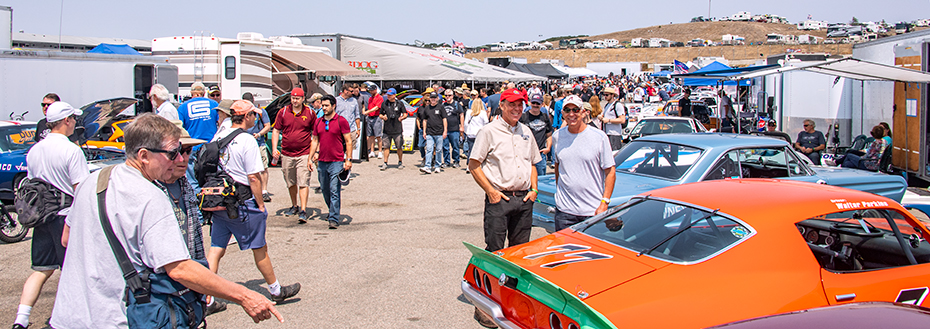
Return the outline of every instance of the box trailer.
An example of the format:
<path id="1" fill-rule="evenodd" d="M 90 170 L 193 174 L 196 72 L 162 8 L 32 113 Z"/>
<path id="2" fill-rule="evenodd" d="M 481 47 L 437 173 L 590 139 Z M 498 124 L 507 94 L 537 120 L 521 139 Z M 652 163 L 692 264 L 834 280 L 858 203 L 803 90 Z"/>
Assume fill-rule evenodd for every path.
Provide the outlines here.
<path id="1" fill-rule="evenodd" d="M 152 85 L 158 83 L 165 85 L 170 93 L 177 94 L 178 88 L 178 69 L 162 57 L 44 51 L 0 50 L 0 114 L 0 118 L 23 115 L 24 120 L 39 121 L 43 116 L 39 103 L 46 93 L 56 93 L 65 101 L 76 107 L 85 105 L 99 100 L 117 97 L 133 97 L 141 101 L 138 106 L 131 108 L 139 113 L 151 111 L 151 103 L 147 100 L 147 95 Z"/>

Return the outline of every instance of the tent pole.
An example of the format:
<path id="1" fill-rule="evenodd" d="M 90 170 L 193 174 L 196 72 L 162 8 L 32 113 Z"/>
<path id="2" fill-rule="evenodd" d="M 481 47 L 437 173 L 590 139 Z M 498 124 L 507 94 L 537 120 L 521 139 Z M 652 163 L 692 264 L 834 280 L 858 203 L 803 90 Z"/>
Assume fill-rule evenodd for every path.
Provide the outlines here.
<path id="1" fill-rule="evenodd" d="M 860 133 L 861 135 L 864 129 L 864 80 L 860 80 L 860 85 L 861 83 L 860 90 Z"/>

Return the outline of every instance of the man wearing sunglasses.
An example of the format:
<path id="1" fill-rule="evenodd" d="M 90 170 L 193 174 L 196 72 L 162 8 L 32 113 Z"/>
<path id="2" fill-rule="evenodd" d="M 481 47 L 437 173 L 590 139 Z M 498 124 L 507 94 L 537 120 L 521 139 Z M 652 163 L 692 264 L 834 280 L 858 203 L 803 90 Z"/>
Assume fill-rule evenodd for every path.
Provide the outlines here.
<path id="1" fill-rule="evenodd" d="M 213 212 L 213 224 L 210 231 L 211 239 L 211 247 L 207 258 L 212 272 L 217 273 L 220 259 L 224 256 L 230 239 L 234 234 L 240 250 L 251 249 L 257 267 L 268 285 L 273 301 L 280 302 L 297 294 L 301 285 L 297 283 L 287 286 L 281 286 L 276 277 L 269 255 L 265 238 L 267 213 L 262 197 L 260 173 L 264 170 L 258 146 L 253 136 L 243 132 L 235 137 L 220 154 L 220 163 L 224 169 L 235 182 L 237 195 L 243 191 L 250 193 L 252 197 L 239 204 L 238 209 L 239 218 L 230 218 L 225 210 Z M 231 128 L 217 134 L 213 140 L 219 140 L 239 130 L 245 131 L 254 126 L 256 115 L 261 115 L 261 110 L 253 106 L 251 102 L 237 99 L 231 107 Z"/>
<path id="2" fill-rule="evenodd" d="M 37 122 L 36 128 L 36 132 L 33 139 L 37 142 L 42 140 L 50 133 L 50 129 L 47 126 L 47 118 L 43 118 Z M 43 115 L 46 115 L 48 106 L 55 102 L 60 101 L 60 99 L 58 95 L 54 93 L 49 93 L 43 97 L 41 104 L 42 110 Z"/>
<path id="3" fill-rule="evenodd" d="M 608 136 L 602 131 L 588 126 L 584 119 L 589 113 L 583 106 L 582 99 L 574 94 L 565 98 L 563 106 L 563 117 L 567 125 L 553 133 L 552 142 L 557 190 L 555 196 L 556 205 L 555 222 L 556 232 L 607 210 L 615 179 L 615 165 Z"/>
<path id="4" fill-rule="evenodd" d="M 337 229 L 340 224 L 341 204 L 341 184 L 339 176 L 344 171 L 349 171 L 352 166 L 351 158 L 352 142 L 351 130 L 348 121 L 335 112 L 336 98 L 330 95 L 322 96 L 321 102 L 324 116 L 316 121 L 313 131 L 313 136 L 309 156 L 310 162 L 318 163 L 318 175 L 324 200 L 329 210 L 327 219 L 329 223 L 329 229 Z"/>
<path id="5" fill-rule="evenodd" d="M 821 155 L 820 151 L 824 150 L 826 146 L 825 142 L 825 138 L 822 132 L 814 130 L 816 126 L 813 120 L 807 119 L 803 121 L 803 131 L 799 132 L 796 140 L 794 144 L 795 148 L 808 157 L 814 164 L 819 165 L 821 164 Z"/>
<path id="6" fill-rule="evenodd" d="M 81 149 L 67 138 L 73 133 L 76 123 L 75 117 L 82 114 L 81 110 L 72 108 L 69 104 L 62 102 L 54 102 L 45 107 L 47 126 L 50 131 L 45 139 L 34 145 L 27 155 L 28 179 L 40 179 L 52 185 L 58 190 L 70 196 L 74 196 L 74 188 L 89 175 L 89 169 Z M 60 211 L 49 221 L 34 227 L 32 237 L 32 267 L 34 271 L 25 282 L 17 314 L 13 328 L 23 328 L 28 327 L 31 310 L 37 300 L 42 287 L 55 270 L 62 269 L 66 248 L 61 244 L 66 215 L 70 212 L 70 207 Z"/>

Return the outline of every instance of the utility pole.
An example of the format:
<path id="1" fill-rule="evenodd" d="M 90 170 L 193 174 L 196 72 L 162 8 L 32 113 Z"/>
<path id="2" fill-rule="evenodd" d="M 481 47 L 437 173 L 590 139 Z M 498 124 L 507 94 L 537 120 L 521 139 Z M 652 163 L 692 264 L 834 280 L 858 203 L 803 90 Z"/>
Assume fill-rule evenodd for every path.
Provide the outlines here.
<path id="1" fill-rule="evenodd" d="M 710 20 L 711 16 L 710 17 L 711 13 L 711 1 L 713 0 L 708 0 L 708 9 L 707 20 Z"/>

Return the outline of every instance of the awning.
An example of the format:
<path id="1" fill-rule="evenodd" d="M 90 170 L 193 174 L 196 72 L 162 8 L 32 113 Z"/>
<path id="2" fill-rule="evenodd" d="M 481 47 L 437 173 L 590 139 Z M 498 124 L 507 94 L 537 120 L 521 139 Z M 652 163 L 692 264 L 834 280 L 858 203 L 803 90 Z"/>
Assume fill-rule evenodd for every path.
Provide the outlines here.
<path id="1" fill-rule="evenodd" d="M 725 85 L 735 85 L 734 80 L 744 80 L 739 84 L 743 86 L 748 86 L 749 82 L 747 78 L 739 79 L 728 79 L 728 77 L 737 76 L 743 73 L 764 70 L 779 67 L 777 64 L 752 66 L 740 68 L 732 68 L 716 61 L 701 69 L 691 73 L 679 74 L 672 74 L 671 77 L 676 78 L 684 78 L 683 86 L 703 86 L 716 85 L 719 80 L 725 81 Z"/>
<path id="2" fill-rule="evenodd" d="M 557 69 L 550 63 L 524 64 L 511 62 L 507 69 L 515 70 L 533 75 L 546 77 L 550 79 L 556 79 L 567 78 L 569 75 Z"/>
<path id="3" fill-rule="evenodd" d="M 841 59 L 808 64 L 798 63 L 790 63 L 784 67 L 780 66 L 758 71 L 729 76 L 725 80 L 750 79 L 763 76 L 798 70 L 808 71 L 858 80 L 875 81 L 891 81 L 925 83 L 930 83 L 930 74 L 923 72 L 849 57 Z"/>
<path id="4" fill-rule="evenodd" d="M 364 73 L 339 61 L 322 52 L 314 52 L 276 49 L 272 49 L 272 55 L 280 57 L 286 60 L 303 67 L 305 71 L 313 71 L 319 76 L 334 76 L 357 75 Z M 295 70 L 279 71 L 276 69 L 273 73 L 281 74 L 282 73 L 292 73 L 305 72 Z"/>

